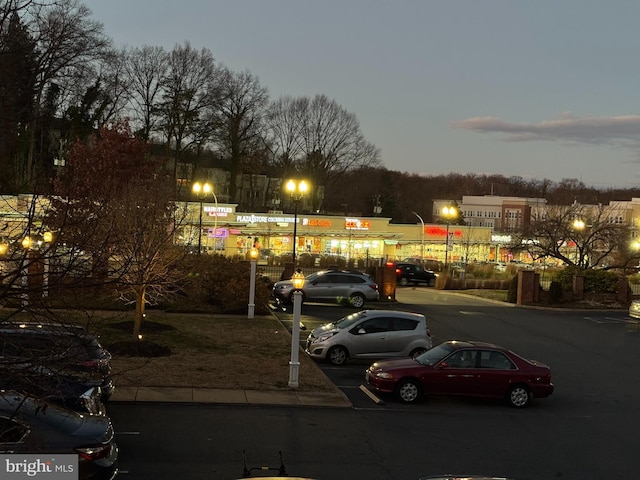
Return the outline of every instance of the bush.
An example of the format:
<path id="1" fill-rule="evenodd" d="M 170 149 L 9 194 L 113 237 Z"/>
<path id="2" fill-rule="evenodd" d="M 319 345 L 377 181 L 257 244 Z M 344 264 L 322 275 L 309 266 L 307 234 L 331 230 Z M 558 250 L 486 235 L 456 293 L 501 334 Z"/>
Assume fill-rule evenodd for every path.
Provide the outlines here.
<path id="1" fill-rule="evenodd" d="M 517 300 L 518 278 L 517 276 L 514 276 L 509 283 L 509 286 L 507 298 L 507 302 L 516 304 Z"/>
<path id="2" fill-rule="evenodd" d="M 573 291 L 573 282 L 574 276 L 579 275 L 584 276 L 584 293 L 617 293 L 619 276 L 612 272 L 603 270 L 583 269 L 573 266 L 569 266 L 555 274 L 554 280 L 558 281 L 564 290 L 569 291 Z"/>
<path id="3" fill-rule="evenodd" d="M 244 261 L 235 261 L 220 255 L 187 256 L 180 267 L 185 273 L 186 280 L 182 286 L 183 297 L 168 307 L 175 309 L 186 309 L 192 311 L 204 311 L 213 309 L 223 313 L 247 313 L 250 282 L 250 262 Z M 258 276 L 255 283 L 255 314 L 268 314 L 267 304 L 271 293 L 268 281 L 262 281 L 262 277 Z"/>
<path id="4" fill-rule="evenodd" d="M 550 283 L 549 290 L 549 297 L 550 303 L 554 304 L 561 303 L 563 296 L 563 285 L 559 282 L 554 280 Z"/>

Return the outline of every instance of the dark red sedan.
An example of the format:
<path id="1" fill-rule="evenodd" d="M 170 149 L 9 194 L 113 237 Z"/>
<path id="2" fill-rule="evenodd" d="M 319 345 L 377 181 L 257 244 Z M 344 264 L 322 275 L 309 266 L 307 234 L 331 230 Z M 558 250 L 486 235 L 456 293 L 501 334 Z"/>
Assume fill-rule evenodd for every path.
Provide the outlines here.
<path id="1" fill-rule="evenodd" d="M 497 398 L 504 398 L 511 406 L 519 408 L 527 406 L 531 399 L 547 397 L 553 393 L 554 387 L 551 381 L 551 372 L 548 366 L 533 360 L 528 360 L 505 348 L 490 343 L 470 341 L 448 341 L 437 346 L 416 357 L 376 362 L 367 369 L 365 377 L 369 386 L 377 392 L 395 394 L 403 403 L 415 403 L 425 395 L 452 395 Z"/>

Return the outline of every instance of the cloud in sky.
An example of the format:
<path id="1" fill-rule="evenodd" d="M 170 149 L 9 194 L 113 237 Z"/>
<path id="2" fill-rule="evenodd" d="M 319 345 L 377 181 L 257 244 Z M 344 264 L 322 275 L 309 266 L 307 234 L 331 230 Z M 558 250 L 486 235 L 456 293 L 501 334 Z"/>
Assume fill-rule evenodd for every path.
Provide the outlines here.
<path id="1" fill-rule="evenodd" d="M 539 123 L 523 123 L 509 122 L 493 117 L 475 117 L 451 122 L 450 127 L 457 129 L 469 130 L 480 133 L 499 133 L 504 135 L 503 140 L 513 142 L 536 141 L 550 141 L 573 142 L 591 144 L 616 145 L 640 151 L 640 115 L 628 115 L 609 117 L 599 117 L 589 116 L 579 117 L 565 112 L 556 119 L 543 121 Z"/>

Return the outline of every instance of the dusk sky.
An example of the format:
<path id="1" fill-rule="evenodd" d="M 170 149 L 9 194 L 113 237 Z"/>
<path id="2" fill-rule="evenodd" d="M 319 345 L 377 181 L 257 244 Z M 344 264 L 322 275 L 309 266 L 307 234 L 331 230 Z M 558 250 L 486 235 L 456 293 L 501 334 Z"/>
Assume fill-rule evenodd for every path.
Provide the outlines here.
<path id="1" fill-rule="evenodd" d="M 284 95 L 312 97 L 322 93 L 356 116 L 367 140 L 380 148 L 383 165 L 391 170 L 429 175 L 456 173 L 496 174 L 557 181 L 572 177 L 599 189 L 640 187 L 640 3 L 636 0 L 520 0 L 180 0 L 83 0 L 117 46 L 161 46 L 168 50 L 187 41 L 196 49 L 208 48 L 217 62 L 237 71 L 251 71 L 269 91 L 272 100 Z"/>

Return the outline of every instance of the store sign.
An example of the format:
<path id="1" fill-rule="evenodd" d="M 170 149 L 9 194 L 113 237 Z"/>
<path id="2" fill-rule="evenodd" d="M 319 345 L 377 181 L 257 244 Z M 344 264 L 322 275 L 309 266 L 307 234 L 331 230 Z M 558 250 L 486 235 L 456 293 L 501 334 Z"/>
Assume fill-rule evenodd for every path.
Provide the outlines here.
<path id="1" fill-rule="evenodd" d="M 225 228 L 216 228 L 218 229 L 209 228 L 207 234 L 208 238 L 227 238 L 229 235 L 229 230 Z"/>
<path id="2" fill-rule="evenodd" d="M 330 220 L 320 219 L 315 219 L 303 218 L 302 221 L 302 225 L 306 226 L 317 227 L 329 227 L 333 224 Z"/>
<path id="3" fill-rule="evenodd" d="M 361 220 L 356 218 L 345 218 L 345 230 L 370 230 L 370 221 Z"/>
<path id="4" fill-rule="evenodd" d="M 249 223 L 294 223 L 294 216 L 279 216 L 257 215 L 252 214 L 250 215 L 244 215 L 236 214 L 236 222 Z"/>
<path id="5" fill-rule="evenodd" d="M 208 216 L 215 217 L 227 217 L 231 213 L 233 213 L 233 209 L 231 207 L 209 206 L 203 206 L 203 210 Z"/>
<path id="6" fill-rule="evenodd" d="M 511 243 L 512 239 L 511 235 L 492 235 L 491 237 L 491 241 L 495 243 Z"/>
<path id="7" fill-rule="evenodd" d="M 450 238 L 462 238 L 463 234 L 462 230 L 451 228 L 447 229 L 446 227 L 425 227 L 425 234 L 432 237 L 446 237 L 448 232 Z"/>

